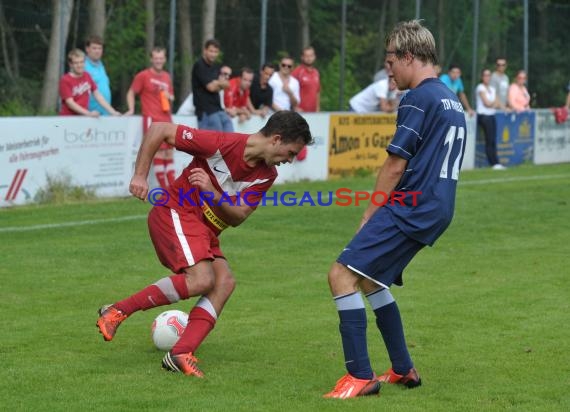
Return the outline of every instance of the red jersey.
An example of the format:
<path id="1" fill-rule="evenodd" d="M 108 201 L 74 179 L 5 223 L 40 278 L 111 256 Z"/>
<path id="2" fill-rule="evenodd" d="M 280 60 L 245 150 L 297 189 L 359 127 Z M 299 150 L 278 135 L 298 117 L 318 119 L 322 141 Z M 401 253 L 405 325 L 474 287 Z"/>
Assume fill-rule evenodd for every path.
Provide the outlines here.
<path id="1" fill-rule="evenodd" d="M 228 88 L 224 90 L 224 104 L 227 109 L 233 107 L 240 108 L 247 107 L 247 101 L 250 94 L 250 90 L 243 91 L 240 87 L 241 79 L 239 76 L 234 78 L 230 79 Z"/>
<path id="2" fill-rule="evenodd" d="M 89 73 L 85 72 L 79 77 L 73 77 L 70 73 L 66 73 L 61 79 L 59 85 L 59 93 L 62 100 L 62 103 L 60 111 L 60 115 L 75 115 L 79 114 L 69 108 L 65 102 L 65 100 L 71 97 L 78 104 L 84 108 L 88 109 L 89 98 L 92 92 L 98 88 Z"/>
<path id="3" fill-rule="evenodd" d="M 139 95 L 141 100 L 141 107 L 143 116 L 149 117 L 154 121 L 162 121 L 171 122 L 171 110 L 164 111 L 162 107 L 160 94 L 161 90 L 168 90 L 170 95 L 174 95 L 172 83 L 169 73 L 165 71 L 158 73 L 149 68 L 138 73 L 131 84 L 131 88 L 135 94 Z"/>
<path id="4" fill-rule="evenodd" d="M 194 155 L 192 162 L 187 166 L 169 189 L 170 198 L 166 206 L 181 212 L 199 213 L 204 216 L 204 221 L 217 235 L 225 228 L 212 222 L 212 218 L 207 216 L 209 208 L 205 200 L 207 193 L 201 198 L 199 189 L 188 182 L 191 168 L 202 168 L 209 176 L 216 190 L 222 193 L 222 198 L 230 205 L 254 205 L 261 201 L 264 193 L 270 188 L 277 176 L 277 171 L 275 167 L 260 163 L 255 166 L 249 166 L 243 159 L 248 135 L 239 133 L 229 133 L 191 128 L 180 124 L 177 129 L 175 144 L 176 149 Z"/>
<path id="5" fill-rule="evenodd" d="M 293 69 L 292 76 L 294 77 L 299 81 L 300 87 L 300 102 L 298 106 L 300 109 L 306 112 L 317 112 L 317 95 L 320 91 L 320 76 L 318 70 L 313 67 L 309 67 L 302 64 Z"/>

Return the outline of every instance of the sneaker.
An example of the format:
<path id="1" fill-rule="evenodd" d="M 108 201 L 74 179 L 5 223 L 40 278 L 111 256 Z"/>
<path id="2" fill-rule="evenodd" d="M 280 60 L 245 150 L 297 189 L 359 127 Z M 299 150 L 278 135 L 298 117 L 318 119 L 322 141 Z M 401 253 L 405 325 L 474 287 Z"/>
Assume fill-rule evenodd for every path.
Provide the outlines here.
<path id="1" fill-rule="evenodd" d="M 382 383 L 398 384 L 406 386 L 408 388 L 413 388 L 417 387 L 421 385 L 421 379 L 418 374 L 415 368 L 410 369 L 406 376 L 397 374 L 391 368 L 379 377 L 378 376 L 378 381 Z"/>
<path id="2" fill-rule="evenodd" d="M 117 329 L 120 325 L 127 317 L 124 313 L 110 305 L 106 305 L 101 307 L 98 312 L 100 316 L 96 324 L 100 332 L 103 336 L 105 341 L 111 341 L 115 334 Z"/>
<path id="3" fill-rule="evenodd" d="M 508 168 L 503 165 L 499 163 L 497 164 L 496 164 L 492 166 L 492 170 L 505 170 Z"/>
<path id="4" fill-rule="evenodd" d="M 200 378 L 204 377 L 203 372 L 199 369 L 197 365 L 198 359 L 191 353 L 181 354 L 175 355 L 168 352 L 165 356 L 162 361 L 162 368 L 172 372 L 181 372 L 187 375 L 193 375 Z"/>
<path id="5" fill-rule="evenodd" d="M 381 384 L 375 376 L 371 380 L 365 379 L 358 379 L 348 373 L 338 380 L 333 390 L 322 397 L 327 398 L 331 398 L 346 399 L 360 396 L 375 395 L 379 393 Z"/>

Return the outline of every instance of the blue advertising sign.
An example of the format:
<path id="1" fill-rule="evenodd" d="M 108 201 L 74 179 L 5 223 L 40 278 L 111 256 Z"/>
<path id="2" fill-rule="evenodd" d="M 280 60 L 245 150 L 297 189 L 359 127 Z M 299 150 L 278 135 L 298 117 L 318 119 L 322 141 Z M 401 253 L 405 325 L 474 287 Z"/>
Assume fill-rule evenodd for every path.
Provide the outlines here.
<path id="1" fill-rule="evenodd" d="M 497 124 L 496 145 L 497 149 L 497 153 L 500 163 L 506 166 L 512 166 L 533 161 L 535 118 L 535 112 L 522 112 L 520 113 L 497 113 L 495 116 Z M 486 167 L 490 166 L 485 155 L 485 145 L 482 133 L 478 133 L 476 148 L 476 167 Z"/>

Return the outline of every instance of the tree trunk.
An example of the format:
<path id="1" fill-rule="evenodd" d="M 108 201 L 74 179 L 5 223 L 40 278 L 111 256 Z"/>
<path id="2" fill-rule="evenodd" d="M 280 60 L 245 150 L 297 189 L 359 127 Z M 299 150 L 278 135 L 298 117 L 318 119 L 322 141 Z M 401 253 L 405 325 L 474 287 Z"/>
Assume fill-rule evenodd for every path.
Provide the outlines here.
<path id="1" fill-rule="evenodd" d="M 145 0 L 146 18 L 146 43 L 145 48 L 148 56 L 150 53 L 155 46 L 155 0 Z"/>
<path id="2" fill-rule="evenodd" d="M 180 89 L 178 94 L 181 103 L 192 90 L 191 79 L 191 72 L 193 64 L 193 58 L 191 30 L 191 23 L 190 0 L 178 0 L 179 38 L 181 62 L 181 78 Z"/>
<path id="3" fill-rule="evenodd" d="M 301 25 L 300 29 L 301 45 L 302 48 L 310 46 L 311 42 L 310 37 L 310 23 L 309 14 L 310 0 L 297 0 L 297 7 Z"/>
<path id="4" fill-rule="evenodd" d="M 437 49 L 438 47 L 438 58 L 440 66 L 443 69 L 442 65 L 444 64 L 445 48 L 445 0 L 438 0 L 437 11 L 438 40 Z"/>
<path id="5" fill-rule="evenodd" d="M 2 52 L 2 58 L 4 65 L 4 69 L 6 73 L 11 80 L 14 80 L 14 73 L 12 68 L 11 61 L 8 48 L 8 36 L 9 26 L 7 21 L 5 17 L 4 10 L 3 2 L 0 0 L 0 40 Z"/>
<path id="6" fill-rule="evenodd" d="M 379 24 L 378 39 L 376 51 L 376 60 L 374 73 L 380 70 L 384 65 L 385 56 L 384 56 L 386 33 L 386 16 L 387 2 L 382 2 L 380 19 Z"/>
<path id="7" fill-rule="evenodd" d="M 88 9 L 88 29 L 86 34 L 87 36 L 96 35 L 101 36 L 99 37 L 104 38 L 105 29 L 106 25 L 106 0 L 89 0 Z"/>
<path id="8" fill-rule="evenodd" d="M 52 0 L 52 27 L 50 37 L 50 42 L 44 75 L 42 92 L 39 109 L 40 113 L 46 113 L 55 111 L 57 106 L 59 78 L 64 69 L 60 67 L 61 54 L 65 55 L 65 46 L 69 29 L 69 25 L 73 7 L 73 0 Z"/>
<path id="9" fill-rule="evenodd" d="M 217 0 L 204 0 L 203 3 L 202 26 L 203 27 L 202 38 L 202 46 L 207 40 L 215 37 L 215 30 L 216 8 Z"/>
<path id="10" fill-rule="evenodd" d="M 399 4 L 398 0 L 390 0 L 389 5 L 389 26 L 391 30 L 395 25 L 395 24 L 399 22 Z"/>

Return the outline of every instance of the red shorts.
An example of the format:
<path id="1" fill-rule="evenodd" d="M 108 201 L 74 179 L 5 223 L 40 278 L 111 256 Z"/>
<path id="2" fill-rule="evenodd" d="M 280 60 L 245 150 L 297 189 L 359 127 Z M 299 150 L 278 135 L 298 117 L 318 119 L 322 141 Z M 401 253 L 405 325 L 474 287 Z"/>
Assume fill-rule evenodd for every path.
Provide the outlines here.
<path id="1" fill-rule="evenodd" d="M 151 117 L 147 116 L 143 116 L 143 134 L 146 133 L 146 132 L 152 123 L 153 121 Z M 166 150 L 171 149 L 174 147 L 167 143 L 161 143 L 159 150 Z"/>
<path id="2" fill-rule="evenodd" d="M 149 233 L 160 262 L 174 273 L 182 273 L 184 268 L 190 267 L 203 260 L 212 260 L 216 258 L 225 258 L 220 248 L 219 240 L 215 233 L 203 222 L 202 212 L 199 208 L 195 213 L 180 213 L 173 209 L 163 206 L 154 206 L 150 212 L 148 218 Z"/>

